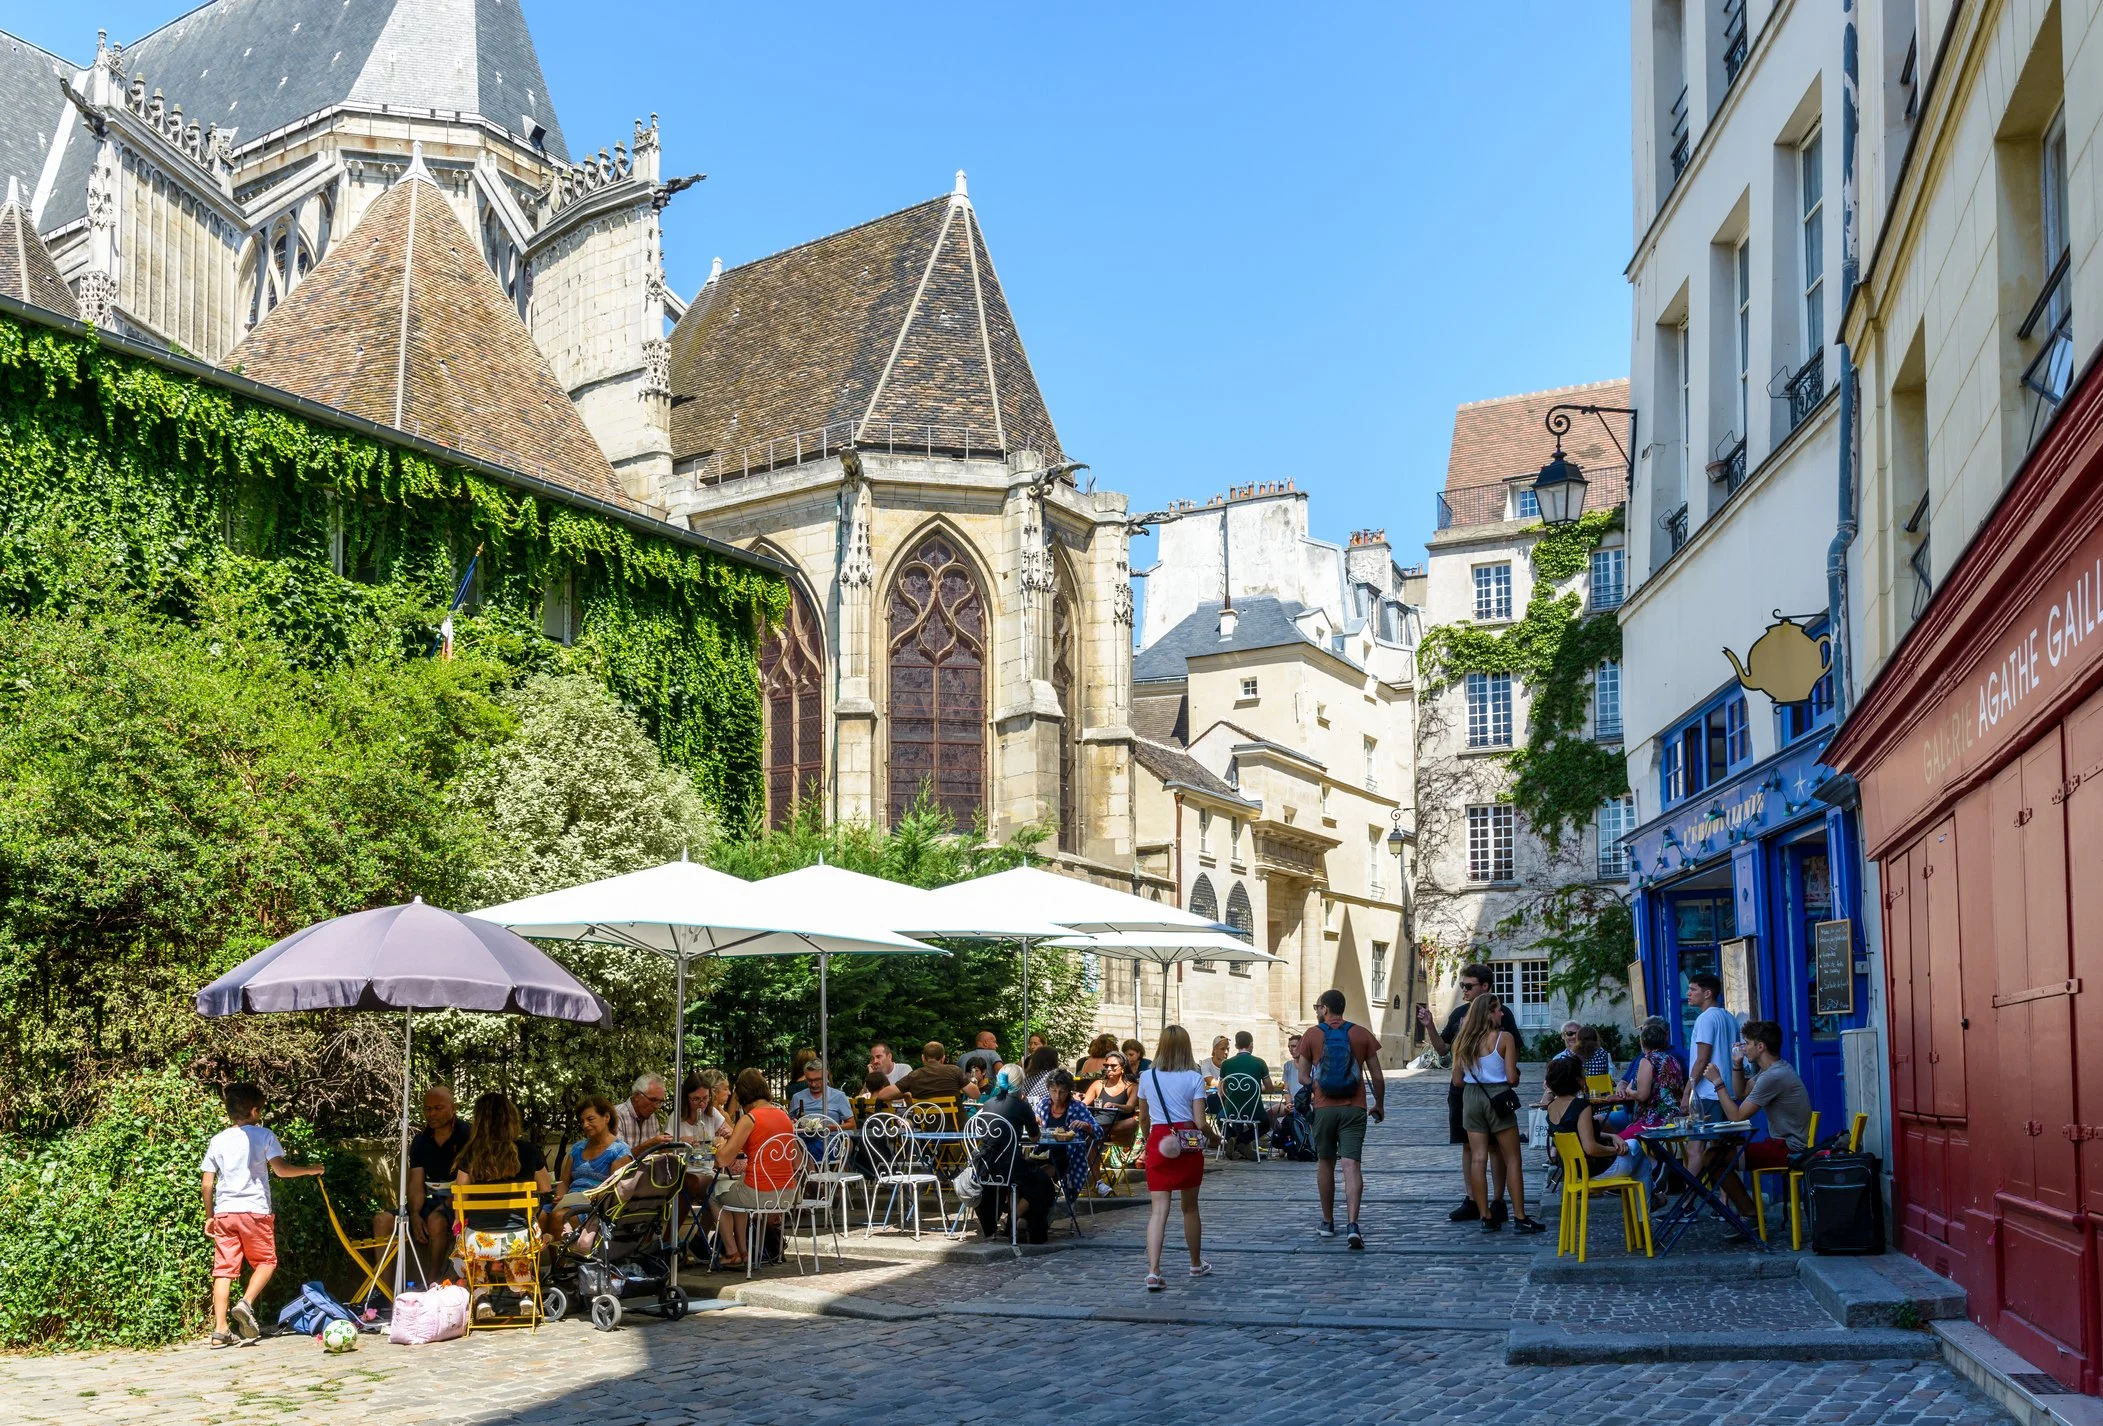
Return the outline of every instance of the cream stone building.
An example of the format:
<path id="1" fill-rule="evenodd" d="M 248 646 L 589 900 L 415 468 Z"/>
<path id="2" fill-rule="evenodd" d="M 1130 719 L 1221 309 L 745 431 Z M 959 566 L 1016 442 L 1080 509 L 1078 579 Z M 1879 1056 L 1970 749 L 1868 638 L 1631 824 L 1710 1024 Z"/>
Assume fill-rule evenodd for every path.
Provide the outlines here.
<path id="1" fill-rule="evenodd" d="M 1413 892 L 1417 933 L 1427 963 L 1428 1003 L 1441 1021 L 1458 1000 L 1457 971 L 1470 960 L 1491 963 L 1498 992 L 1530 1035 L 1573 1015 L 1602 1024 L 1626 1019 L 1626 1013 L 1594 1000 L 1573 1006 L 1547 993 L 1550 965 L 1527 933 L 1502 931 L 1499 924 L 1546 891 L 1575 882 L 1616 883 L 1627 875 L 1620 837 L 1633 820 L 1627 800 L 1604 806 L 1590 827 L 1553 850 L 1507 799 L 1511 781 L 1508 758 L 1525 740 L 1530 697 L 1523 682 L 1510 673 L 1470 673 L 1419 697 L 1415 748 L 1418 845 Z M 1421 616 L 1425 629 L 1461 623 L 1502 632 L 1522 618 L 1537 589 L 1531 553 L 1543 530 L 1531 485 L 1554 445 L 1543 419 L 1555 404 L 1626 406 L 1627 382 L 1611 381 L 1469 403 L 1456 411 L 1446 484 L 1437 501 L 1437 528 L 1428 543 Z M 1572 424 L 1564 449 L 1586 470 L 1586 510 L 1612 509 L 1623 500 L 1622 458 L 1607 430 L 1587 416 Z M 1585 615 L 1616 609 L 1625 591 L 1625 535 L 1609 534 L 1586 568 L 1554 592 L 1578 594 Z M 1621 735 L 1621 667 L 1610 663 L 1593 670 L 1589 731 L 1604 746 L 1618 746 Z"/>
<path id="2" fill-rule="evenodd" d="M 455 0 L 212 0 L 125 47 L 100 36 L 84 63 L 0 34 L 0 165 L 81 319 L 219 363 L 253 359 L 252 335 L 338 252 L 381 274 L 364 298 L 399 315 L 396 370 L 379 372 L 371 343 L 347 356 L 294 319 L 274 324 L 266 347 L 309 395 L 423 436 L 471 440 L 478 457 L 563 486 L 583 482 L 629 508 L 779 559 L 794 569 L 794 610 L 763 656 L 771 819 L 816 796 L 828 818 L 887 822 L 927 791 L 959 821 L 999 837 L 1042 824 L 1066 870 L 1167 896 L 1172 888 L 1134 863 L 1129 713 L 1132 610 L 1124 498 L 1096 488 L 1061 448 L 964 186 L 859 227 L 713 275 L 690 308 L 667 287 L 660 248 L 667 205 L 700 177 L 667 174 L 656 117 L 572 150 L 518 6 Z M 478 258 L 531 340 L 505 357 L 521 385 L 476 400 L 519 406 L 477 422 L 428 339 L 448 333 L 410 236 L 437 218 L 398 199 L 444 204 L 446 250 Z M 482 288 L 448 269 L 441 281 L 476 293 L 475 331 L 496 331 Z M 575 409 L 558 419 L 531 409 L 551 384 Z M 578 418 L 605 460 L 566 454 Z M 355 286 L 313 308 L 356 306 Z M 374 211 L 389 215 L 386 236 L 366 231 Z"/>
<path id="3" fill-rule="evenodd" d="M 1390 845 L 1411 824 L 1415 614 L 1405 601 L 1409 573 L 1396 567 L 1381 531 L 1359 531 L 1347 547 L 1309 537 L 1307 494 L 1279 484 L 1241 487 L 1207 505 L 1179 504 L 1160 525 L 1159 562 L 1147 573 L 1146 642 L 1133 664 L 1134 812 L 1141 868 L 1172 885 L 1185 908 L 1227 922 L 1284 963 L 1240 968 L 1195 961 L 1168 978 L 1105 966 L 1099 1024 L 1122 1033 L 1158 1023 L 1162 1001 L 1201 1046 L 1217 1035 L 1251 1030 L 1262 1057 L 1279 1064 L 1288 1035 L 1309 1023 L 1314 997 L 1331 986 L 1345 992 L 1348 1017 L 1373 1029 L 1391 1066 L 1410 1055 L 1409 1014 L 1417 972 L 1409 920 L 1407 864 Z"/>

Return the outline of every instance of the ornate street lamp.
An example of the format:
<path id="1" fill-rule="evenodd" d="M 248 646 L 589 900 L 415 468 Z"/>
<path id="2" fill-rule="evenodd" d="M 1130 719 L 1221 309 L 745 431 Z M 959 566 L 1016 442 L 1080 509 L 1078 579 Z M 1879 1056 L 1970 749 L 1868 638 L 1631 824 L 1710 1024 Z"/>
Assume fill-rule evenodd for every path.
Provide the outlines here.
<path id="1" fill-rule="evenodd" d="M 1392 830 L 1386 840 L 1388 849 L 1398 860 L 1402 858 L 1406 847 L 1416 841 L 1416 835 L 1414 831 L 1405 832 L 1401 827 L 1402 809 L 1396 808 L 1391 811 Z"/>
<path id="2" fill-rule="evenodd" d="M 1580 466 L 1565 456 L 1561 438 L 1569 431 L 1572 413 L 1595 415 L 1619 448 L 1619 439 L 1603 419 L 1605 414 L 1624 414 L 1630 417 L 1631 448 L 1622 452 L 1628 463 L 1628 482 L 1633 485 L 1634 471 L 1632 454 L 1637 414 L 1634 409 L 1578 404 L 1560 404 L 1550 407 L 1544 418 L 1545 428 L 1556 438 L 1552 459 L 1542 468 L 1532 485 L 1542 522 L 1551 528 L 1572 525 L 1582 516 L 1588 483 Z"/>

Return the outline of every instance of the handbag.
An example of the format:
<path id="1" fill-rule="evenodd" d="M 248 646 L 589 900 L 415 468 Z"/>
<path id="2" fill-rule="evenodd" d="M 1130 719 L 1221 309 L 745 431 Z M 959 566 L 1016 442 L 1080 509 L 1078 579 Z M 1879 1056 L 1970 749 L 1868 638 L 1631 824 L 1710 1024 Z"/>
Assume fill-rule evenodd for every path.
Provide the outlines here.
<path id="1" fill-rule="evenodd" d="M 1162 1158 L 1173 1160 L 1186 1151 L 1202 1153 L 1205 1146 L 1202 1132 L 1194 1124 L 1186 1126 L 1179 1121 L 1170 1120 L 1171 1132 L 1158 1143 L 1157 1152 Z M 1153 1077 L 1155 1092 L 1166 1107 L 1167 1097 L 1160 1087 L 1157 1071 L 1149 1070 L 1149 1074 Z"/>

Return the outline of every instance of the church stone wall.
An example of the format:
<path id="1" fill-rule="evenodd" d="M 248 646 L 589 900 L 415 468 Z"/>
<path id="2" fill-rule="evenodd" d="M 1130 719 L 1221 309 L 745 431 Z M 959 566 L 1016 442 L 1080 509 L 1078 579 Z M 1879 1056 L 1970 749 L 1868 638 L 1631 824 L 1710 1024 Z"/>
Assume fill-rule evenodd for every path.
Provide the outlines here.
<path id="1" fill-rule="evenodd" d="M 237 311 L 236 264 L 241 235 L 216 212 L 187 191 L 149 159 L 126 146 L 122 158 L 114 218 L 118 253 L 117 302 L 124 312 L 190 353 L 216 363 L 239 339 L 234 320 Z"/>

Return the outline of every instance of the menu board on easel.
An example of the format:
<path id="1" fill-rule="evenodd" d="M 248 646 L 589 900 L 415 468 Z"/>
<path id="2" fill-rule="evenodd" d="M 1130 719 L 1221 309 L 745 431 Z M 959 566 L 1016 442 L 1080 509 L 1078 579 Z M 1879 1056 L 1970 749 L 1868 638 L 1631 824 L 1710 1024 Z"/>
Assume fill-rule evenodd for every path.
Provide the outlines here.
<path id="1" fill-rule="evenodd" d="M 1726 940 L 1719 947 L 1724 1007 L 1742 1021 L 1758 1018 L 1754 939 L 1748 936 Z"/>
<path id="2" fill-rule="evenodd" d="M 1851 920 L 1841 919 L 1817 922 L 1814 927 L 1812 964 L 1813 978 L 1813 1013 L 1820 1015 L 1846 1015 L 1854 1012 L 1853 946 Z"/>
<path id="3" fill-rule="evenodd" d="M 1629 963 L 1627 975 L 1631 998 L 1634 1023 L 1639 1028 L 1648 1017 L 1642 966 L 1640 960 Z"/>

